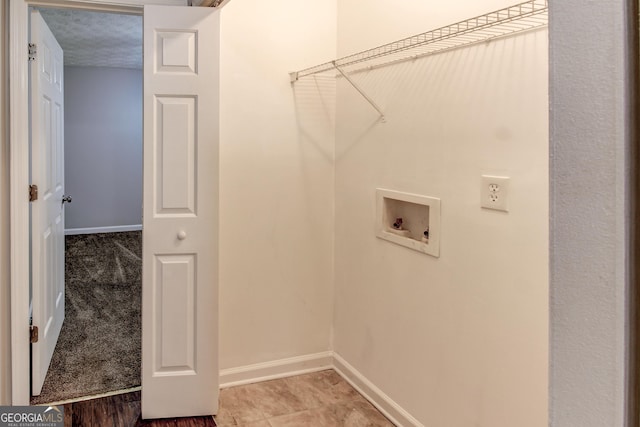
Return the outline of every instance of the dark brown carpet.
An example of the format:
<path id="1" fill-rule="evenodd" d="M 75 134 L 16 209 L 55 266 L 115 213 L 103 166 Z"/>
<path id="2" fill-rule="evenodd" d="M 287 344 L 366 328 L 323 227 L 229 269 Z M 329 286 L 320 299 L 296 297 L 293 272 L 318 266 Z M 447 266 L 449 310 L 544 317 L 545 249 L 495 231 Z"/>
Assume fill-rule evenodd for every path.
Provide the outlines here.
<path id="1" fill-rule="evenodd" d="M 31 404 L 49 403 L 140 386 L 141 334 L 141 231 L 70 236 L 66 236 L 65 271 L 66 276 L 65 319 L 41 395 L 32 398 Z"/>

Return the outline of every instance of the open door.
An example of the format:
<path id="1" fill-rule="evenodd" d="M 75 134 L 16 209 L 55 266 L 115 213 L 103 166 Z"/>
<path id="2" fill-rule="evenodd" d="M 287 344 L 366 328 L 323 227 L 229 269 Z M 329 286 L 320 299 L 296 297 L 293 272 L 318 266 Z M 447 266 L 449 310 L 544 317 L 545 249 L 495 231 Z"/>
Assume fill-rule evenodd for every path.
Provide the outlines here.
<path id="1" fill-rule="evenodd" d="M 37 199 L 31 203 L 32 289 L 33 325 L 38 328 L 38 340 L 31 345 L 32 367 L 31 377 L 32 395 L 40 394 L 64 319 L 65 290 L 64 285 L 64 218 L 63 195 L 64 190 L 63 145 L 63 51 L 38 11 L 31 12 L 31 36 L 32 52 L 30 56 L 31 112 L 31 185 L 37 185 Z"/>
<path id="2" fill-rule="evenodd" d="M 142 417 L 146 419 L 216 414 L 218 407 L 218 217 L 219 11 L 212 8 L 157 6 L 144 6 L 144 123 L 143 280 L 142 332 L 143 340 L 142 365 Z"/>

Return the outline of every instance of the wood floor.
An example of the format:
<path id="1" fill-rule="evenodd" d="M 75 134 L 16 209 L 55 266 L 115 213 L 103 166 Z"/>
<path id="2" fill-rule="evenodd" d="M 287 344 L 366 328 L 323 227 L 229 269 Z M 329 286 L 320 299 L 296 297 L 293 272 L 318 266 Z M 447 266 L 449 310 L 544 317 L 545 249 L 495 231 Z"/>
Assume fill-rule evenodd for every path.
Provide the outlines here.
<path id="1" fill-rule="evenodd" d="M 199 417 L 143 421 L 140 417 L 140 391 L 84 401 L 64 405 L 65 427 L 184 427 L 216 427 L 213 417 Z"/>

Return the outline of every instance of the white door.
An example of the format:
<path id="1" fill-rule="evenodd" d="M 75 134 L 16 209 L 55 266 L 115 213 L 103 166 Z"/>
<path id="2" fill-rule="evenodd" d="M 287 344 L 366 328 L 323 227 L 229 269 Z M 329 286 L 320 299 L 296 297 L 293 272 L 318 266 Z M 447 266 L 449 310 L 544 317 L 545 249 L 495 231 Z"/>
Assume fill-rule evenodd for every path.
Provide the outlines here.
<path id="1" fill-rule="evenodd" d="M 144 179 L 143 224 L 142 389 L 142 418 L 160 418 L 216 414 L 218 405 L 218 211 L 219 11 L 213 8 L 193 7 L 144 6 Z"/>
<path id="2" fill-rule="evenodd" d="M 31 101 L 31 183 L 38 186 L 38 200 L 31 202 L 32 293 L 33 324 L 39 328 L 39 340 L 32 345 L 32 394 L 39 396 L 64 319 L 64 209 L 62 200 L 64 191 L 63 156 L 63 51 L 38 11 L 31 12 L 31 43 L 35 45 L 36 53 L 30 67 Z"/>

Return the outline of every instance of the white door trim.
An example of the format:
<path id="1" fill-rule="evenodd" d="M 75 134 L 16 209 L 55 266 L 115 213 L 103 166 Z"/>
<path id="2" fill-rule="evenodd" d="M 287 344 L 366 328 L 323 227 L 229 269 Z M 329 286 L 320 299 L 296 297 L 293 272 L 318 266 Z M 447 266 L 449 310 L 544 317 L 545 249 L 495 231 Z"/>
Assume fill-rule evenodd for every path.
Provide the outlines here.
<path id="1" fill-rule="evenodd" d="M 29 357 L 29 280 L 30 276 L 29 249 L 29 204 L 27 196 L 29 177 L 28 67 L 28 3 L 23 0 L 11 0 L 9 6 L 9 82 L 10 169 L 10 195 L 11 305 L 11 356 L 12 372 L 11 385 L 13 405 L 28 405 L 30 396 Z"/>
<path id="2" fill-rule="evenodd" d="M 189 0 L 21 0 L 28 2 L 30 6 L 42 6 L 60 8 L 67 8 L 89 10 L 127 13 L 142 14 L 142 10 L 145 4 L 180 6 L 186 6 Z"/>
<path id="3" fill-rule="evenodd" d="M 30 266 L 29 233 L 29 204 L 28 200 L 29 172 L 29 126 L 28 71 L 29 66 L 27 50 L 28 40 L 28 10 L 30 6 L 46 5 L 46 6 L 134 13 L 143 14 L 143 4 L 186 5 L 186 0 L 9 0 L 9 89 L 10 205 L 10 234 L 11 342 L 11 401 L 13 405 L 29 405 L 30 400 L 29 293 Z"/>

